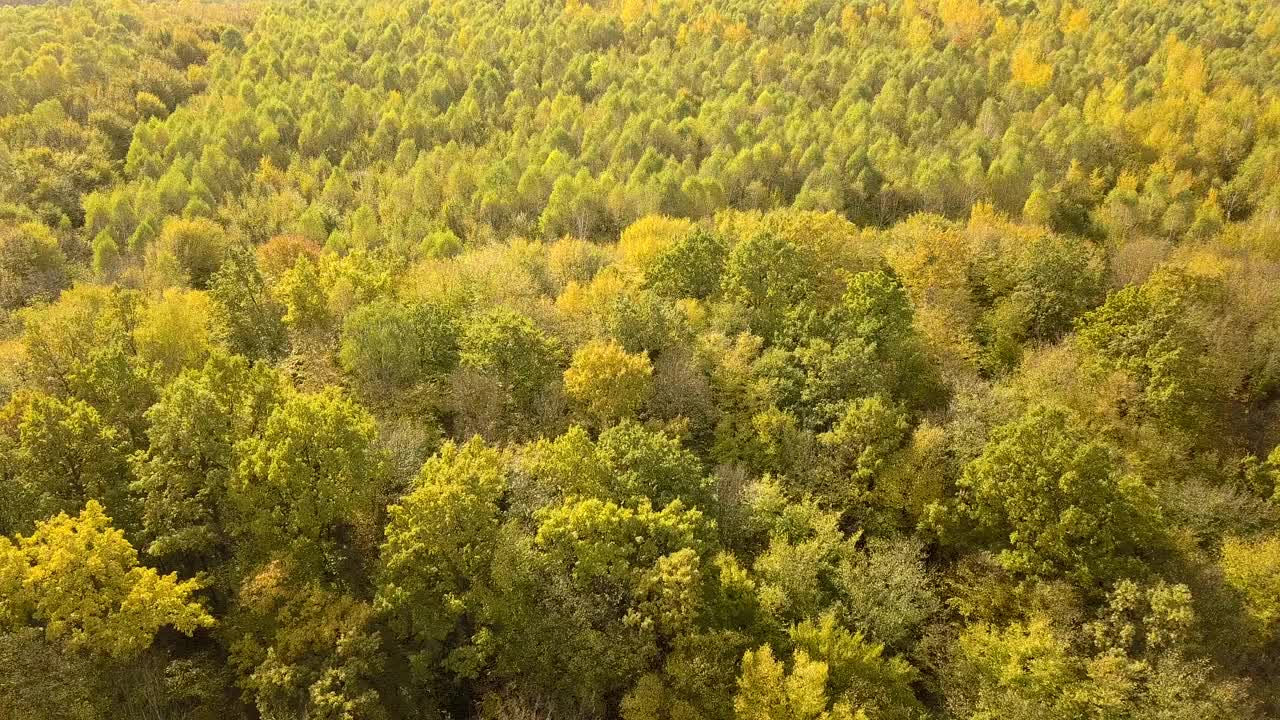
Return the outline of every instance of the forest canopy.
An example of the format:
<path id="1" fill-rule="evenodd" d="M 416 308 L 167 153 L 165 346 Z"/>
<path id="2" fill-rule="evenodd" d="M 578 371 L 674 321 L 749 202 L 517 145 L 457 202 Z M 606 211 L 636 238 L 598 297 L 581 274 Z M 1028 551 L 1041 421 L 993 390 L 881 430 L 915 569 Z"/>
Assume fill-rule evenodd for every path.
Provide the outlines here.
<path id="1" fill-rule="evenodd" d="M 38 720 L 390 720 L 612 718 L 627 720 L 1242 720 L 1280 717 L 1280 4 L 1242 0 L 306 0 L 92 0 L 0 3 L 0 716 Z"/>

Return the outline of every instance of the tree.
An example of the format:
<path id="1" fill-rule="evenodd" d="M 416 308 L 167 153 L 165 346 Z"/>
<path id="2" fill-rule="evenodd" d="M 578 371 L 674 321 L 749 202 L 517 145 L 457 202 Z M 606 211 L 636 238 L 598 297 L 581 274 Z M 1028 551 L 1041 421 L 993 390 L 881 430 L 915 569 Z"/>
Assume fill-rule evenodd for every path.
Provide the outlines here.
<path id="1" fill-rule="evenodd" d="M 909 687 L 916 673 L 904 660 L 881 658 L 883 647 L 867 643 L 860 633 L 852 633 L 837 624 L 832 614 L 825 614 L 817 623 L 807 621 L 794 626 L 789 633 L 794 650 L 790 668 L 775 658 L 772 647 L 766 645 L 744 654 L 734 707 L 737 717 L 755 720 L 834 720 L 858 718 L 915 718 L 922 708 Z"/>
<path id="2" fill-rule="evenodd" d="M 635 221 L 625 228 L 620 235 L 617 250 L 623 264 L 646 273 L 657 258 L 694 231 L 693 225 L 687 220 L 660 215 L 648 215 Z"/>
<path id="3" fill-rule="evenodd" d="M 36 622 L 43 626 L 49 638 L 62 642 L 70 649 L 91 651 L 116 658 L 128 658 L 144 650 L 161 627 L 170 626 L 187 635 L 213 624 L 213 618 L 191 597 L 200 585 L 194 581 L 178 581 L 175 574 L 160 576 L 155 570 L 138 565 L 136 552 L 120 531 L 113 528 L 101 505 L 91 499 L 75 519 L 63 513 L 38 524 L 32 535 L 18 537 L 16 543 L 0 539 L 0 621 L 10 627 Z"/>
<path id="4" fill-rule="evenodd" d="M 539 484 L 539 490 L 555 497 L 592 497 L 611 501 L 626 506 L 647 501 L 662 507 L 678 499 L 688 506 L 710 511 L 714 509 L 715 501 L 712 485 L 696 455 L 682 445 L 679 439 L 628 420 L 601 431 L 597 442 L 593 443 L 585 430 L 576 425 L 555 440 L 543 440 L 526 447 L 522 460 L 523 469 Z"/>
<path id="5" fill-rule="evenodd" d="M 305 255 L 300 255 L 292 268 L 284 274 L 273 288 L 274 295 L 285 310 L 281 319 L 285 326 L 302 333 L 317 333 L 328 329 L 333 319 L 326 291 L 316 264 Z"/>
<path id="6" fill-rule="evenodd" d="M 8 670 L 0 676 L 0 712 L 11 717 L 27 717 L 40 720 L 93 720 L 99 716 L 100 697 L 95 691 L 92 659 L 78 653 L 66 651 L 60 643 L 49 641 L 41 629 L 30 627 L 0 634 L 0 662 Z"/>
<path id="7" fill-rule="evenodd" d="M 889 540 L 873 538 L 867 542 L 866 549 L 840 565 L 834 578 L 840 598 L 840 616 L 847 626 L 866 630 L 870 638 L 898 651 L 905 649 L 942 606 L 933 582 L 925 565 L 925 548 L 919 540 L 908 538 Z"/>
<path id="8" fill-rule="evenodd" d="M 260 435 L 250 435 L 236 444 L 235 452 L 239 460 L 232 487 L 232 500 L 243 523 L 241 529 L 249 556 L 262 558 L 278 547 L 307 573 L 323 576 L 350 573 L 362 561 L 360 528 L 369 529 L 385 492 L 383 460 L 375 444 L 376 428 L 373 418 L 357 404 L 333 388 L 314 394 L 298 393 L 287 398 L 272 410 Z"/>
<path id="9" fill-rule="evenodd" d="M 652 393 L 652 366 L 646 354 L 628 354 L 618 343 L 606 340 L 590 342 L 576 350 L 569 367 L 564 373 L 565 392 L 579 407 L 582 413 L 599 427 L 606 427 L 624 418 L 635 415 Z"/>
<path id="10" fill-rule="evenodd" d="M 765 232 L 750 237 L 736 244 L 729 253 L 722 282 L 726 298 L 743 306 L 749 314 L 752 332 L 774 343 L 784 343 L 790 338 L 802 337 L 811 321 L 818 274 L 818 260 L 809 248 L 787 240 L 775 233 Z"/>
<path id="11" fill-rule="evenodd" d="M 368 603 L 312 580 L 301 579 L 281 568 L 282 563 L 270 562 L 241 586 L 233 631 L 240 640 L 230 650 L 229 664 L 236 670 L 244 697 L 264 720 L 284 720 L 301 717 L 386 719 L 386 704 L 379 687 L 387 665 L 381 637 L 374 625 L 374 614 Z"/>
<path id="12" fill-rule="evenodd" d="M 254 359 L 272 360 L 282 355 L 288 345 L 283 318 L 286 310 L 269 292 L 252 253 L 237 245 L 229 251 L 227 258 L 211 279 L 209 297 L 216 311 L 213 316 L 214 336 L 233 352 Z"/>
<path id="13" fill-rule="evenodd" d="M 1248 614 L 1261 638 L 1273 638 L 1280 633 L 1280 539 L 1270 537 L 1252 541 L 1231 538 L 1223 544 L 1221 565 L 1227 584 L 1237 591 L 1243 598 Z"/>
<path id="14" fill-rule="evenodd" d="M 207 295 L 199 291 L 184 291 L 172 288 L 147 307 L 134 331 L 134 339 L 140 359 L 154 368 L 160 377 L 167 380 L 174 377 L 183 370 L 201 365 L 210 352 L 211 304 Z"/>
<path id="15" fill-rule="evenodd" d="M 1092 437 L 1076 416 L 1059 407 L 1037 406 L 1015 421 L 997 429 L 980 456 L 969 464 L 958 482 L 960 496 L 959 515 L 985 533 L 1002 566 L 1018 575 L 1044 578 L 1065 577 L 1085 588 L 1132 570 L 1138 557 L 1157 539 L 1151 524 L 1159 513 L 1145 485 L 1123 472 L 1112 449 Z"/>
<path id="16" fill-rule="evenodd" d="M 804 652 L 796 652 L 789 674 L 784 663 L 777 661 L 770 646 L 764 646 L 758 650 L 748 651 L 743 657 L 738 692 L 734 701 L 735 716 L 744 720 L 852 720 L 856 717 L 850 707 L 841 702 L 833 707 L 826 688 L 829 669 L 826 663 L 812 659 Z"/>
<path id="17" fill-rule="evenodd" d="M 135 515 L 132 500 L 129 496 L 124 444 L 115 429 L 106 424 L 95 408 L 75 398 L 65 401 L 43 394 L 27 392 L 13 397 L 0 412 L 0 473 L 9 488 L 0 517 L 0 531 L 29 530 L 33 523 L 63 511 L 73 511 L 92 498 L 105 502 L 122 518 L 132 521 Z"/>
<path id="18" fill-rule="evenodd" d="M 958 641 L 958 656 L 954 669 L 955 695 L 972 717 L 1045 716 L 1064 718 L 1088 718 L 1087 685 L 1078 661 L 1070 655 L 1066 642 L 1056 635 L 1045 617 L 1035 617 L 1030 622 L 1016 624 L 1002 629 L 983 624 L 965 628 Z M 1125 698 L 1111 698 L 1109 710 L 1116 711 Z"/>
<path id="19" fill-rule="evenodd" d="M 570 650 L 548 668 L 534 671 L 527 663 L 546 663 L 546 659 L 523 655 L 519 661 L 530 677 L 543 677 L 548 670 L 569 673 L 554 680 L 558 701 L 596 705 L 604 698 L 621 696 L 639 672 L 659 661 L 675 638 L 692 630 L 703 604 L 705 575 L 702 558 L 707 549 L 711 527 L 699 510 L 687 509 L 678 500 L 657 511 L 646 501 L 629 508 L 602 499 L 571 499 L 537 513 L 538 528 L 527 569 L 545 590 L 529 602 L 527 621 L 537 626 L 520 634 L 534 637 L 549 632 Z"/>
<path id="20" fill-rule="evenodd" d="M 958 639 L 955 655 L 945 675 L 947 691 L 957 712 L 974 717 L 1037 717 L 1084 718 L 1124 716 L 1149 719 L 1185 717 L 1188 712 L 1216 720 L 1257 717 L 1256 709 L 1239 683 L 1210 676 L 1205 663 L 1188 659 L 1175 650 L 1150 661 L 1135 659 L 1113 649 L 1092 656 L 1075 654 L 1063 628 L 1055 627 L 1045 615 L 1033 614 L 1028 620 L 1001 627 L 980 623 L 965 628 Z"/>
<path id="21" fill-rule="evenodd" d="M 596 446 L 597 455 L 603 465 L 610 489 L 609 497 L 625 504 L 648 498 L 657 506 L 665 506 L 678 500 L 690 507 L 708 512 L 714 511 L 715 500 L 711 483 L 696 455 L 682 445 L 678 439 L 631 421 L 625 421 L 601 433 Z"/>
<path id="22" fill-rule="evenodd" d="M 695 229 L 659 251 L 645 271 L 645 284 L 662 295 L 678 298 L 688 297 L 705 300 L 717 293 L 721 286 L 721 278 L 729 251 L 728 243 L 720 235 L 701 229 Z"/>
<path id="23" fill-rule="evenodd" d="M 1138 411 L 1156 420 L 1195 434 L 1213 420 L 1211 402 L 1214 380 L 1206 363 L 1207 341 L 1189 319 L 1195 288 L 1195 279 L 1171 273 L 1155 277 L 1142 285 L 1131 285 L 1111 294 L 1102 306 L 1082 317 L 1078 323 L 1077 343 L 1086 354 L 1088 364 L 1097 371 L 1121 373 L 1137 385 L 1140 392 Z"/>
<path id="24" fill-rule="evenodd" d="M 749 496 L 750 518 L 747 526 L 752 532 L 740 541 L 764 548 L 755 554 L 752 565 L 758 602 L 766 618 L 778 629 L 831 610 L 839 599 L 834 592 L 839 586 L 836 579 L 843 566 L 856 556 L 855 545 L 861 533 L 848 536 L 840 530 L 840 515 L 822 509 L 811 499 L 789 502 L 776 478 L 765 478 L 751 487 Z"/>
<path id="25" fill-rule="evenodd" d="M 375 397 L 408 390 L 419 384 L 446 375 L 457 362 L 457 332 L 455 318 L 447 308 L 431 303 L 408 305 L 389 300 L 380 300 L 354 309 L 344 320 L 339 352 L 339 361 L 345 371 L 355 378 L 368 395 Z"/>
<path id="26" fill-rule="evenodd" d="M 846 413 L 851 398 L 878 396 L 901 403 L 905 410 L 924 410 L 941 406 L 948 394 L 938 372 L 925 353 L 922 339 L 914 328 L 912 306 L 897 277 L 877 269 L 850 275 L 840 302 L 829 307 L 820 320 L 813 320 L 813 331 L 804 335 L 791 355 L 768 355 L 769 363 L 761 362 L 761 369 L 796 387 L 796 414 L 806 427 L 819 431 L 827 430 Z"/>
<path id="27" fill-rule="evenodd" d="M 209 220 L 201 218 L 169 218 L 162 227 L 158 241 L 159 254 L 172 256 L 186 275 L 193 287 L 201 289 L 206 287 L 214 273 L 218 270 L 227 254 L 228 240 L 222 228 Z"/>
<path id="28" fill-rule="evenodd" d="M 860 503 L 865 503 L 873 493 L 875 480 L 891 457 L 906 442 L 909 426 L 903 411 L 879 395 L 850 401 L 844 412 L 831 429 L 817 437 L 818 445 L 826 451 L 829 465 L 820 475 L 818 492 L 836 507 L 849 509 Z"/>
<path id="29" fill-rule="evenodd" d="M 142 495 L 142 524 L 147 553 L 187 572 L 215 569 L 228 558 L 235 529 L 230 497 L 236 465 L 235 443 L 260 434 L 271 411 L 283 398 L 286 388 L 275 371 L 262 364 L 251 365 L 245 358 L 216 352 L 201 369 L 187 369 L 166 387 L 157 403 L 147 411 L 149 447 L 131 457 L 137 489 Z"/>
<path id="30" fill-rule="evenodd" d="M 538 329 L 527 317 L 509 309 L 501 308 L 473 317 L 464 323 L 459 344 L 460 366 L 493 383 L 498 391 L 502 414 L 508 423 L 522 426 L 536 416 L 539 397 L 561 376 L 561 346 L 557 340 Z"/>
<path id="31" fill-rule="evenodd" d="M 46 307 L 28 308 L 24 313 L 23 342 L 25 350 L 24 371 L 33 386 L 63 398 L 75 397 L 89 404 L 129 442 L 138 443 L 143 435 L 143 414 L 154 398 L 154 389 L 148 372 L 134 355 L 132 333 L 140 318 L 143 299 L 139 293 L 117 288 L 80 285 L 64 292 L 56 303 Z"/>
<path id="32" fill-rule="evenodd" d="M 481 615 L 479 604 L 490 575 L 501 519 L 500 505 L 508 487 L 506 460 L 502 453 L 476 438 L 460 447 L 448 443 L 424 465 L 412 489 L 398 505 L 392 505 L 382 549 L 376 606 L 388 614 L 401 642 L 421 680 L 430 680 L 445 668 L 467 673 L 467 657 L 483 639 L 476 624 Z"/>
<path id="33" fill-rule="evenodd" d="M 0 227 L 0 308 L 13 309 L 38 302 L 52 300 L 68 282 L 66 259 L 57 239 L 49 229 L 38 223 L 27 223 L 14 227 Z"/>
<path id="34" fill-rule="evenodd" d="M 911 686 L 918 676 L 917 671 L 902 657 L 885 657 L 883 645 L 867 641 L 862 632 L 852 632 L 838 622 L 834 613 L 825 613 L 817 618 L 808 620 L 792 627 L 788 634 L 797 654 L 804 653 L 828 665 L 827 686 L 831 696 L 866 714 L 868 718 L 889 720 L 895 718 L 903 720 L 919 716 L 922 708 Z"/>

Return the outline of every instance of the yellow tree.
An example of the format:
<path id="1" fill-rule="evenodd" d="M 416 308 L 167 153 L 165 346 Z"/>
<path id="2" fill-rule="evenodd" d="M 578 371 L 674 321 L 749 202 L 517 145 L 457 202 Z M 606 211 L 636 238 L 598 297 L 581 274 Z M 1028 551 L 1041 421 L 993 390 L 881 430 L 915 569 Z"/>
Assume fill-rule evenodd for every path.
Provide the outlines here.
<path id="1" fill-rule="evenodd" d="M 91 499 L 76 519 L 63 513 L 39 524 L 29 537 L 18 536 L 16 543 L 0 537 L 0 629 L 36 623 L 44 627 L 49 639 L 63 642 L 70 650 L 92 650 L 120 659 L 132 657 L 149 646 L 156 631 L 168 625 L 187 635 L 213 624 L 213 619 L 192 596 L 200 586 L 195 580 L 179 581 L 174 573 L 162 576 L 153 569 L 138 565 L 137 553 L 120 530 L 114 529 L 102 506 Z"/>
<path id="2" fill-rule="evenodd" d="M 574 353 L 570 367 L 564 373 L 565 392 L 584 414 L 600 427 L 607 426 L 623 418 L 634 415 L 653 392 L 652 378 L 653 368 L 647 356 L 642 353 L 628 353 L 617 343 L 611 340 L 600 340 L 588 343 Z"/>

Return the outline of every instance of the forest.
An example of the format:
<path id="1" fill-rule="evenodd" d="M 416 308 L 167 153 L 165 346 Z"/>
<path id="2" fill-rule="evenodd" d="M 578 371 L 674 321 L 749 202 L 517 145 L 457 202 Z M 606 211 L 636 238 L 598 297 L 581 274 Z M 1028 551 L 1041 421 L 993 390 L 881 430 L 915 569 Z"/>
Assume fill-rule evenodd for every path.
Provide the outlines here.
<path id="1" fill-rule="evenodd" d="M 1280 3 L 1245 0 L 0 0 L 0 719 L 43 720 L 1258 720 L 1280 717 Z"/>

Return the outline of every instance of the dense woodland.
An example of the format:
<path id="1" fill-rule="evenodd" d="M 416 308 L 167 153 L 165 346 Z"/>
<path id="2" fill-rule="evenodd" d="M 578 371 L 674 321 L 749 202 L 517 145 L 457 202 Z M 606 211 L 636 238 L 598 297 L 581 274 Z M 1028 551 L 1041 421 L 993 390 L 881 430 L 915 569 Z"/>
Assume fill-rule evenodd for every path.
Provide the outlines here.
<path id="1" fill-rule="evenodd" d="M 0 719 L 133 720 L 1262 720 L 1280 713 L 1280 4 L 1253 0 L 251 0 L 77 0 L 0 6 Z"/>

